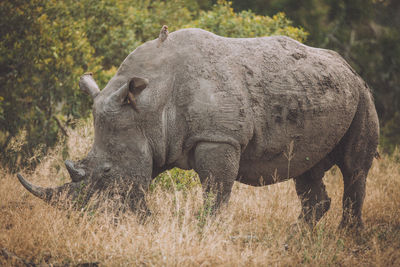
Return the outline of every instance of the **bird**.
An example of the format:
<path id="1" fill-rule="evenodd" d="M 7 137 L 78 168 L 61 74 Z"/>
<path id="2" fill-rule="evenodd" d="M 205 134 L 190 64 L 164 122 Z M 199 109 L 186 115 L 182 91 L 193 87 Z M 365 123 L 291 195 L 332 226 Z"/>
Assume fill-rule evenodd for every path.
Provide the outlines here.
<path id="1" fill-rule="evenodd" d="M 159 38 L 158 36 L 159 41 L 159 45 L 167 39 L 169 33 L 168 31 L 168 27 L 167 25 L 163 25 L 160 31 Z"/>

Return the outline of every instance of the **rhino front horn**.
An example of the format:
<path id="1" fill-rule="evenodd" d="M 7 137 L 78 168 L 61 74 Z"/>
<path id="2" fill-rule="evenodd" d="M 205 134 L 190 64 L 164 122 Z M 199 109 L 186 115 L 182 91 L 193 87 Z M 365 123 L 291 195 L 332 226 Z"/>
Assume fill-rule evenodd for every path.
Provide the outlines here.
<path id="1" fill-rule="evenodd" d="M 44 188 L 36 186 L 30 183 L 24 179 L 22 175 L 18 173 L 17 176 L 21 184 L 31 193 L 35 196 L 39 198 L 45 200 L 43 201 L 49 202 L 52 198 L 56 190 L 51 188 Z"/>
<path id="2" fill-rule="evenodd" d="M 82 186 L 78 183 L 68 183 L 58 187 L 52 188 L 45 188 L 37 186 L 36 186 L 32 184 L 26 180 L 24 178 L 21 174 L 17 174 L 17 176 L 21 184 L 31 193 L 35 196 L 43 200 L 48 203 L 53 204 L 57 203 L 60 199 L 60 197 L 64 192 L 69 196 L 73 196 L 73 194 L 76 190 L 78 186 L 79 187 Z"/>

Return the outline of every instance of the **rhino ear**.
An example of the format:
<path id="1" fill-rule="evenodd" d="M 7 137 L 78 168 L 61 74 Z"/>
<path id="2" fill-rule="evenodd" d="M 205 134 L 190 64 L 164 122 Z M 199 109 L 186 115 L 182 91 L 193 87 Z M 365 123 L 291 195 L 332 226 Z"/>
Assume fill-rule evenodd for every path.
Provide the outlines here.
<path id="1" fill-rule="evenodd" d="M 129 90 L 135 97 L 141 93 L 147 86 L 149 82 L 147 79 L 138 77 L 134 77 L 128 82 Z"/>
<path id="2" fill-rule="evenodd" d="M 147 86 L 149 82 L 147 79 L 138 77 L 133 77 L 128 83 L 128 92 L 127 96 L 131 105 L 134 110 L 139 111 L 136 105 L 136 98 Z"/>
<path id="3" fill-rule="evenodd" d="M 116 91 L 110 95 L 110 101 L 114 103 L 123 104 L 127 98 L 129 102 L 133 108 L 137 111 L 138 111 L 137 107 L 136 106 L 136 97 L 146 88 L 148 84 L 148 80 L 143 78 L 135 77 L 131 79 L 128 82 L 123 85 Z"/>

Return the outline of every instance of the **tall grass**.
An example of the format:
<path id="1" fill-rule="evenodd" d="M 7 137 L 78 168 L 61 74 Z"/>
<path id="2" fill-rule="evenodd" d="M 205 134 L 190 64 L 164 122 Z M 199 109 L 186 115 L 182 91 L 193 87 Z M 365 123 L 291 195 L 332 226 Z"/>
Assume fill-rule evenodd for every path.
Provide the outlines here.
<path id="1" fill-rule="evenodd" d="M 367 191 L 363 213 L 365 229 L 357 234 L 337 230 L 341 215 L 341 201 L 343 189 L 340 171 L 335 168 L 326 173 L 324 180 L 332 201 L 331 208 L 312 232 L 305 229 L 292 230 L 291 224 L 295 222 L 300 210 L 300 204 L 295 192 L 293 181 L 257 188 L 235 183 L 229 206 L 211 219 L 202 214 L 202 199 L 201 188 L 195 183 L 183 188 L 154 185 L 146 197 L 153 215 L 142 224 L 132 213 L 124 214 L 117 225 L 112 219 L 113 215 L 107 212 L 61 210 L 46 204 L 29 193 L 20 185 L 15 176 L 0 169 L 0 255 L 0 266 L 23 265 L 22 261 L 35 264 L 74 265 L 86 262 L 109 266 L 157 265 L 180 266 L 217 266 L 315 265 L 400 266 L 400 154 L 397 150 L 393 156 L 384 156 L 373 164 L 367 181 Z M 68 175 L 63 166 L 61 146 L 47 156 L 35 171 L 24 175 L 31 181 L 41 186 L 54 186 L 68 182 Z M 92 126 L 83 124 L 75 130 L 69 130 L 68 152 L 76 158 L 84 156 L 91 146 Z M 8 251 L 12 258 L 1 252 Z M 171 177 L 175 174 L 167 173 Z"/>

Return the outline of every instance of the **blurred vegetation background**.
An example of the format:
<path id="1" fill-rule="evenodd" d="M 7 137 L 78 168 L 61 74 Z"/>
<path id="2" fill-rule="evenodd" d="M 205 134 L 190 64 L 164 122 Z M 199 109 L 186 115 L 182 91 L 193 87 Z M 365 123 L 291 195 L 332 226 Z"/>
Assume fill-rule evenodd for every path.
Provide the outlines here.
<path id="1" fill-rule="evenodd" d="M 236 37 L 248 37 L 278 35 L 286 35 L 309 45 L 332 49 L 340 53 L 368 83 L 373 90 L 381 124 L 381 145 L 385 151 L 391 153 L 400 140 L 400 0 L 237 0 L 232 2 L 207 0 L 173 0 L 169 1 L 123 0 L 84 0 L 78 1 L 11 0 L 0 2 L 0 164 L 11 171 L 16 171 L 21 167 L 35 167 L 43 155 L 58 142 L 66 142 L 68 133 L 67 128 L 74 127 L 78 120 L 90 117 L 92 101 L 78 89 L 79 76 L 88 71 L 93 72 L 100 87 L 104 87 L 127 55 L 145 41 L 157 38 L 162 24 L 168 24 L 170 32 L 186 27 L 199 27 L 223 36 Z"/>

